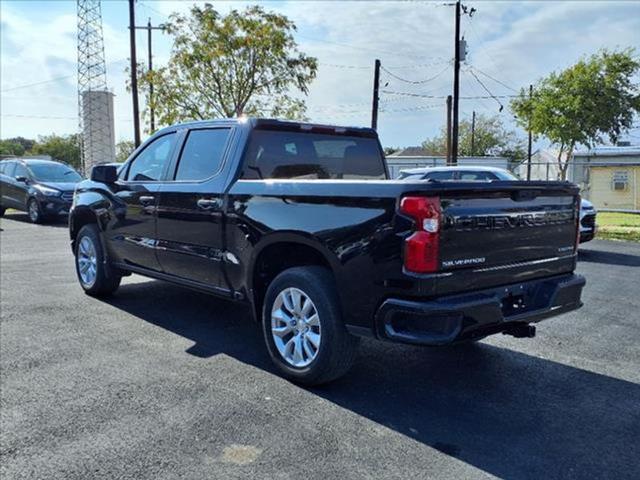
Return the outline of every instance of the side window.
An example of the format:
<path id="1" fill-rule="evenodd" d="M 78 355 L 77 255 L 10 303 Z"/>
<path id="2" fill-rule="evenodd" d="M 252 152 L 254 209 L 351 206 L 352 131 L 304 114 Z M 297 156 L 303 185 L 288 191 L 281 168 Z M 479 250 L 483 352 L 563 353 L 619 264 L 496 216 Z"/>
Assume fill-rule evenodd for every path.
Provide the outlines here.
<path id="1" fill-rule="evenodd" d="M 190 131 L 184 145 L 175 176 L 175 180 L 182 181 L 195 181 L 207 179 L 216 173 L 220 168 L 224 151 L 230 132 L 228 128 L 219 128 L 217 129 L 210 129 L 194 130 Z"/>
<path id="2" fill-rule="evenodd" d="M 15 165 L 15 169 L 13 174 L 13 178 L 24 177 L 31 178 L 27 169 L 24 165 L 20 163 L 16 163 Z"/>
<path id="3" fill-rule="evenodd" d="M 135 158 L 129 168 L 127 179 L 130 181 L 157 181 L 161 179 L 164 170 L 169 160 L 175 141 L 176 133 L 171 133 L 158 138 L 151 143 L 141 152 Z"/>
<path id="4" fill-rule="evenodd" d="M 4 174 L 5 172 L 6 166 L 7 166 L 9 162 L 0 162 L 0 174 Z"/>
<path id="5" fill-rule="evenodd" d="M 16 162 L 6 162 L 6 164 L 4 168 L 3 174 L 9 177 L 13 177 L 13 173 L 15 166 Z"/>
<path id="6" fill-rule="evenodd" d="M 460 180 L 473 181 L 487 181 L 495 179 L 493 175 L 488 172 L 480 171 L 460 171 Z"/>
<path id="7" fill-rule="evenodd" d="M 437 172 L 432 172 L 427 174 L 424 178 L 426 179 L 440 181 L 449 181 L 453 180 L 453 172 L 451 171 L 435 171 Z"/>

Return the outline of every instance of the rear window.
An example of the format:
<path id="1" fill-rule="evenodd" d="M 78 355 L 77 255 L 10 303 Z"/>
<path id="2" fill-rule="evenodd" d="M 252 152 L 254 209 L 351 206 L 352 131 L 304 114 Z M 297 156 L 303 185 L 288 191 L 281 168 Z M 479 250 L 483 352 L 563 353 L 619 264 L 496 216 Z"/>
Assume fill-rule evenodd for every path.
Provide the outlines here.
<path id="1" fill-rule="evenodd" d="M 255 130 L 252 134 L 245 157 L 244 179 L 385 179 L 386 177 L 383 158 L 376 139 L 372 138 L 299 132 L 260 130 Z"/>

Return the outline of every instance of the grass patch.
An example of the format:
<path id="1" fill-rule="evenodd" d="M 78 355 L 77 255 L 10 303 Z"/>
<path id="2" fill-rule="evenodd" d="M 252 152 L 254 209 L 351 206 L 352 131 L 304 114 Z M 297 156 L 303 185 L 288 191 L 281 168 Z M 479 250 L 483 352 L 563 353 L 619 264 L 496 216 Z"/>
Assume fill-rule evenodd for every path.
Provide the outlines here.
<path id="1" fill-rule="evenodd" d="M 618 240 L 640 242 L 640 215 L 636 214 L 605 212 L 599 212 L 597 215 L 597 223 L 599 228 L 596 237 L 600 239 Z"/>

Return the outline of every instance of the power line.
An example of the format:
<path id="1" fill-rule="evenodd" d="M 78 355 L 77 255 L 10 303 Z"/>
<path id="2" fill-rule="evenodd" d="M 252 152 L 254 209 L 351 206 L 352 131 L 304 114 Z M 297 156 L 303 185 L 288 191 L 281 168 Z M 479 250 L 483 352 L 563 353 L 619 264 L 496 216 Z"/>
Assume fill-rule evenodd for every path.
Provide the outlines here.
<path id="1" fill-rule="evenodd" d="M 74 77 L 77 75 L 73 74 L 54 78 L 38 82 L 27 84 L 17 86 L 2 90 L 1 93 L 3 93 L 19 89 L 26 88 L 59 81 Z"/>
<path id="2" fill-rule="evenodd" d="M 441 96 L 419 94 L 407 92 L 402 92 L 386 90 L 382 90 L 382 92 L 387 94 L 423 98 L 442 99 L 446 99 L 447 95 Z M 522 95 L 486 95 L 484 96 L 460 96 L 459 99 L 483 99 L 490 98 L 494 99 L 503 98 L 520 98 Z"/>
<path id="3" fill-rule="evenodd" d="M 496 98 L 493 94 L 477 76 L 473 71 L 474 70 L 469 70 L 469 72 L 477 81 L 484 89 L 490 96 L 492 98 L 496 100 L 496 101 L 500 106 L 500 112 L 504 109 L 504 105 L 500 102 L 498 98 Z"/>
<path id="4" fill-rule="evenodd" d="M 0 93 L 3 93 L 19 89 L 27 88 L 44 84 L 49 83 L 55 82 L 69 78 L 76 77 L 77 74 L 73 74 L 54 78 L 33 83 L 25 84 L 16 86 L 6 89 L 2 90 Z M 110 62 L 106 65 L 109 66 L 128 60 L 128 58 L 125 58 Z"/>
<path id="5" fill-rule="evenodd" d="M 519 90 L 515 89 L 503 82 L 495 78 L 479 69 L 478 68 L 468 64 L 468 68 L 483 75 L 497 83 L 514 92 L 519 93 Z"/>
<path id="6" fill-rule="evenodd" d="M 422 80 L 409 80 L 401 77 L 395 74 L 383 66 L 381 67 L 383 71 L 393 78 L 402 82 L 415 85 L 428 83 L 438 78 L 444 73 L 449 70 L 449 65 L 448 65 L 443 69 L 433 76 Z"/>

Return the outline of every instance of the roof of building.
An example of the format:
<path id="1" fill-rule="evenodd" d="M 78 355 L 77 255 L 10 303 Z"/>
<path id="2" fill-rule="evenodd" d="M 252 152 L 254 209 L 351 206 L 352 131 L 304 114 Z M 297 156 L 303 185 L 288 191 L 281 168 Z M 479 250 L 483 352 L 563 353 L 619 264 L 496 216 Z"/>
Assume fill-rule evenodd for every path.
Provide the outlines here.
<path id="1" fill-rule="evenodd" d="M 593 157 L 597 156 L 606 157 L 633 156 L 640 156 L 640 145 L 633 146 L 599 146 L 585 150 L 579 150 L 574 152 L 574 157 Z"/>
<path id="2" fill-rule="evenodd" d="M 482 166 L 468 165 L 470 166 L 447 166 L 427 167 L 423 167 L 404 169 L 400 171 L 411 174 L 416 173 L 447 171 L 473 171 L 496 172 L 505 172 L 505 169 L 499 168 L 498 167 Z"/>
<path id="3" fill-rule="evenodd" d="M 388 157 L 421 156 L 433 156 L 426 150 L 420 146 L 408 146 L 410 147 L 405 147 L 399 150 L 388 156 Z"/>

